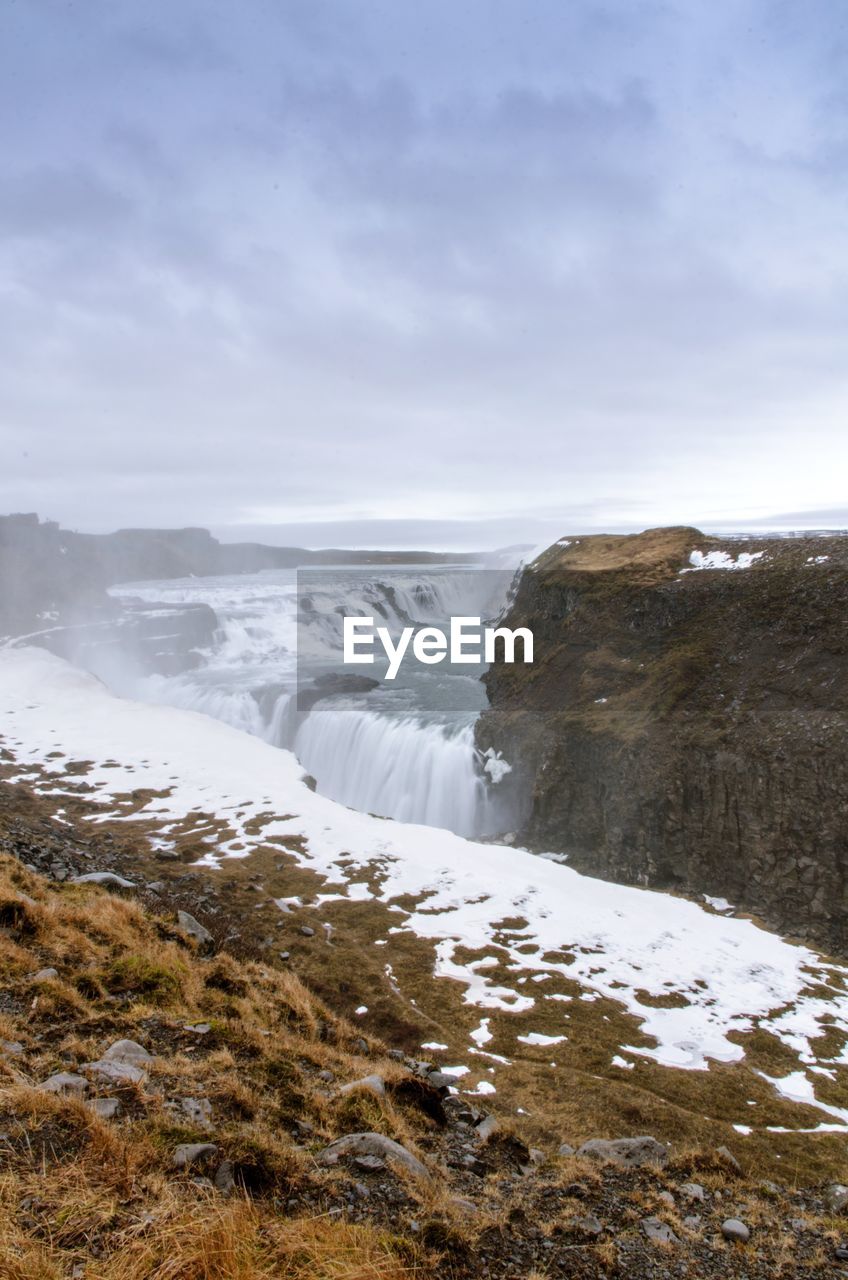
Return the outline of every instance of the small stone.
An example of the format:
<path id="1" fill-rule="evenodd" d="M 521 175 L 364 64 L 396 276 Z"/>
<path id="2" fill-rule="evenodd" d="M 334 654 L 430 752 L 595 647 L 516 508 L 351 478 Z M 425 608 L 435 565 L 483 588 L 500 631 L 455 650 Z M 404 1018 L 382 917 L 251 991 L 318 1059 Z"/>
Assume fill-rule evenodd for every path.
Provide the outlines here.
<path id="1" fill-rule="evenodd" d="M 657 1217 L 653 1216 L 641 1220 L 641 1228 L 648 1239 L 656 1243 L 666 1243 L 673 1244 L 678 1243 L 678 1239 L 670 1226 Z"/>
<path id="2" fill-rule="evenodd" d="M 594 1214 L 588 1214 L 577 1219 L 574 1224 L 575 1228 L 579 1229 L 582 1233 L 593 1236 L 601 1235 L 604 1229 L 602 1222 Z"/>
<path id="3" fill-rule="evenodd" d="M 172 1165 L 177 1168 L 185 1168 L 195 1163 L 208 1160 L 217 1154 L 217 1145 L 210 1143 L 191 1143 L 177 1145 L 172 1157 Z"/>
<path id="4" fill-rule="evenodd" d="M 667 1163 L 669 1156 L 668 1149 L 651 1136 L 644 1135 L 637 1137 L 612 1140 L 593 1139 L 586 1142 L 578 1150 L 577 1155 L 614 1163 L 626 1168 L 650 1165 L 663 1166 Z"/>
<path id="5" fill-rule="evenodd" d="M 431 1071 L 427 1078 L 429 1084 L 436 1089 L 448 1089 L 457 1085 L 459 1080 L 458 1076 L 438 1071 Z"/>
<path id="6" fill-rule="evenodd" d="M 495 1115 L 488 1115 L 476 1125 L 476 1131 L 477 1135 L 482 1141 L 486 1141 L 496 1133 L 499 1129 L 499 1124 Z"/>
<path id="7" fill-rule="evenodd" d="M 290 957 L 290 951 L 281 951 L 279 954 L 279 958 L 283 961 L 288 961 Z"/>
<path id="8" fill-rule="evenodd" d="M 385 1096 L 385 1083 L 382 1077 L 376 1074 L 372 1074 L 344 1085 L 339 1090 L 339 1095 L 346 1095 L 357 1090 L 363 1089 L 370 1092 L 376 1096 L 381 1097 Z"/>
<path id="9" fill-rule="evenodd" d="M 80 884 L 97 884 L 109 888 L 115 888 L 127 890 L 136 888 L 135 883 L 110 871 L 99 871 L 73 877 L 71 883 Z"/>
<path id="10" fill-rule="evenodd" d="M 701 1217 L 697 1215 L 688 1215 L 683 1219 L 683 1223 L 686 1228 L 691 1231 L 696 1231 L 700 1229 L 702 1221 Z"/>
<path id="11" fill-rule="evenodd" d="M 158 861 L 178 861 L 180 856 L 176 850 L 169 848 L 160 848 L 155 851 L 154 856 Z"/>
<path id="12" fill-rule="evenodd" d="M 145 1069 L 130 1062 L 115 1060 L 101 1059 L 84 1065 L 80 1069 L 101 1083 L 118 1085 L 135 1084 L 142 1084 L 147 1078 L 147 1073 Z"/>
<path id="13" fill-rule="evenodd" d="M 721 1146 L 717 1148 L 716 1153 L 737 1172 L 741 1172 L 741 1166 L 736 1158 L 726 1146 Z"/>
<path id="14" fill-rule="evenodd" d="M 704 1203 L 705 1197 L 704 1187 L 698 1183 L 688 1182 L 681 1185 L 680 1191 L 686 1198 Z"/>
<path id="15" fill-rule="evenodd" d="M 58 971 L 54 968 L 46 967 L 30 975 L 30 982 L 39 983 L 53 980 L 59 977 Z"/>
<path id="16" fill-rule="evenodd" d="M 205 1023 L 200 1023 L 198 1024 L 185 1024 L 183 1028 L 184 1030 L 197 1035 L 208 1035 L 212 1030 L 211 1024 Z"/>
<path id="17" fill-rule="evenodd" d="M 120 1101 L 116 1098 L 94 1098 L 89 1101 L 89 1105 L 98 1117 L 104 1120 L 110 1120 L 115 1118 L 120 1112 Z"/>
<path id="18" fill-rule="evenodd" d="M 835 1258 L 840 1261 L 848 1261 L 848 1246 L 836 1246 L 834 1253 Z"/>
<path id="19" fill-rule="evenodd" d="M 328 1069 L 322 1069 L 318 1074 L 317 1078 L 325 1083 L 332 1083 L 335 1079 L 334 1073 Z"/>
<path id="20" fill-rule="evenodd" d="M 385 1161 L 376 1156 L 370 1155 L 363 1155 L 355 1158 L 353 1162 L 356 1167 L 365 1172 L 376 1172 L 386 1168 Z"/>
<path id="21" fill-rule="evenodd" d="M 789 1225 L 791 1230 L 800 1235 L 807 1227 L 806 1219 L 798 1218 L 789 1219 Z"/>
<path id="22" fill-rule="evenodd" d="M 674 1197 L 668 1190 L 663 1190 L 658 1193 L 658 1199 L 664 1203 L 668 1208 L 675 1209 L 675 1202 Z"/>
<path id="23" fill-rule="evenodd" d="M 848 1186 L 841 1184 L 835 1183 L 829 1185 L 826 1189 L 824 1195 L 824 1201 L 827 1208 L 831 1213 L 840 1213 L 848 1207 Z"/>
<path id="24" fill-rule="evenodd" d="M 183 1097 L 178 1101 L 187 1118 L 194 1123 L 202 1127 L 206 1127 L 211 1123 L 212 1105 L 208 1098 Z"/>
<path id="25" fill-rule="evenodd" d="M 152 1055 L 139 1043 L 129 1039 L 122 1039 L 113 1043 L 101 1056 L 101 1060 L 132 1063 L 137 1065 L 154 1061 Z"/>
<path id="26" fill-rule="evenodd" d="M 210 947 L 214 941 L 212 934 L 189 913 L 183 910 L 178 910 L 177 915 L 178 926 L 186 934 L 195 939 L 202 948 Z"/>
<path id="27" fill-rule="evenodd" d="M 223 1195 L 230 1195 L 235 1188 L 234 1166 L 230 1160 L 223 1160 L 219 1166 L 214 1177 L 214 1187 Z"/>
<path id="28" fill-rule="evenodd" d="M 88 1089 L 88 1083 L 82 1076 L 73 1073 L 61 1072 L 53 1075 L 37 1086 L 39 1090 L 58 1094 L 82 1097 Z"/>
<path id="29" fill-rule="evenodd" d="M 457 1196 L 453 1196 L 448 1200 L 451 1205 L 461 1212 L 473 1215 L 475 1215 L 480 1211 L 475 1202 L 464 1197 Z"/>
<path id="30" fill-rule="evenodd" d="M 11 1056 L 21 1056 L 24 1052 L 24 1046 L 19 1042 L 14 1042 L 0 1039 L 0 1053 Z"/>
<path id="31" fill-rule="evenodd" d="M 319 1153 L 317 1160 L 320 1165 L 327 1166 L 335 1165 L 339 1159 L 348 1156 L 374 1156 L 399 1165 L 415 1176 L 427 1179 L 431 1178 L 429 1172 L 419 1160 L 398 1143 L 393 1140 L 375 1132 L 362 1132 L 343 1136 L 330 1144 Z"/>
<path id="32" fill-rule="evenodd" d="M 559 1157 L 573 1157 L 576 1153 L 574 1147 L 567 1143 L 564 1143 L 560 1145 L 557 1153 Z"/>
<path id="33" fill-rule="evenodd" d="M 745 1243 L 750 1239 L 750 1230 L 747 1225 L 738 1219 L 732 1218 L 728 1218 L 722 1223 L 721 1230 L 724 1238 L 731 1241 Z"/>
<path id="34" fill-rule="evenodd" d="M 305 925 L 300 927 L 300 931 L 301 935 L 307 938 L 315 936 L 315 930 L 309 926 Z"/>

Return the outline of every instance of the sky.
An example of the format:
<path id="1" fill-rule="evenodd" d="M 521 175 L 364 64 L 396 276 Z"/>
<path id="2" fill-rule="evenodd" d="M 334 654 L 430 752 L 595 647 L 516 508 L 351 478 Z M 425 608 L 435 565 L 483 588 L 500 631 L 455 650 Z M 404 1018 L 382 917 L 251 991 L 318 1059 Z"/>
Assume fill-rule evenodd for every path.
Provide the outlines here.
<path id="1" fill-rule="evenodd" d="M 678 522 L 709 528 L 848 526 L 848 10 L 830 0 L 608 0 L 78 0 L 0 1 L 0 511 L 35 511 L 75 529 L 202 525 L 228 540 L 245 537 L 305 545 L 479 547 Z"/>

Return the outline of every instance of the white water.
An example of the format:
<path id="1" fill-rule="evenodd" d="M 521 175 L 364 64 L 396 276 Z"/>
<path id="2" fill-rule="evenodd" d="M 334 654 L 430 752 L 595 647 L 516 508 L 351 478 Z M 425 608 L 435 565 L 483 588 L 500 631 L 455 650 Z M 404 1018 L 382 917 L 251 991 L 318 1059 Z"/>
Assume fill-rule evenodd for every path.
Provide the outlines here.
<path id="1" fill-rule="evenodd" d="M 318 671 L 340 652 L 340 598 L 348 615 L 375 616 L 395 633 L 410 623 L 440 622 L 455 614 L 491 617 L 501 608 L 509 575 L 476 574 L 464 569 L 413 570 L 316 572 L 298 596 L 294 573 L 280 572 L 128 585 L 114 590 L 119 597 L 187 604 L 206 603 L 215 611 L 220 631 L 197 669 L 175 676 L 136 676 L 113 682 L 121 693 L 206 714 L 294 753 L 321 793 L 362 812 L 445 828 L 466 836 L 492 835 L 509 828 L 509 809 L 501 780 L 510 770 L 488 768 L 474 744 L 473 722 L 486 703 L 478 667 L 417 671 L 369 694 L 322 699 L 305 714 L 296 709 L 297 659 Z"/>

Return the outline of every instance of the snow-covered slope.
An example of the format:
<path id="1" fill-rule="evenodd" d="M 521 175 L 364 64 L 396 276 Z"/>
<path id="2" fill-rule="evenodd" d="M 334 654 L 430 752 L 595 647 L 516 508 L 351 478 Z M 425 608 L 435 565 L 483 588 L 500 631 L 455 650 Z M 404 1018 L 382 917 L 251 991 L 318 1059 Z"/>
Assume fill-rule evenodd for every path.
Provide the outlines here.
<path id="1" fill-rule="evenodd" d="M 792 945 L 746 921 L 718 916 L 689 901 L 591 879 L 558 862 L 518 849 L 471 842 L 441 830 L 378 819 L 349 810 L 312 792 L 302 781 L 302 771 L 293 755 L 197 713 L 118 699 L 94 678 L 39 649 L 0 650 L 0 742 L 27 778 L 27 766 L 40 765 L 38 789 L 55 796 L 58 810 L 66 787 L 63 774 L 69 761 L 91 762 L 84 777 L 100 807 L 92 819 L 154 822 L 157 842 L 193 827 L 208 840 L 207 864 L 245 855 L 271 837 L 302 836 L 306 851 L 296 855 L 351 897 L 413 895 L 418 903 L 412 911 L 397 909 L 397 929 L 412 930 L 437 944 L 437 972 L 466 984 L 466 1000 L 484 1009 L 529 1010 L 539 990 L 527 977 L 559 973 L 626 1006 L 656 1043 L 652 1049 L 630 1049 L 670 1066 L 703 1069 L 709 1060 L 737 1061 L 745 1052 L 728 1034 L 760 1026 L 797 1052 L 800 1066 L 830 1073 L 848 1059 L 817 1060 L 811 1041 L 829 1025 L 848 1033 L 848 969 L 826 964 L 808 948 Z M 510 983 L 488 981 L 487 947 L 504 947 L 503 920 L 526 921 L 510 930 Z M 682 1007 L 658 1007 L 644 1002 L 677 993 L 686 998 Z M 141 804 L 128 794 L 141 787 L 160 794 Z M 848 1126 L 848 1113 L 830 1108 L 832 1127 Z M 555 964 L 544 960 L 552 951 L 564 954 Z M 469 963 L 460 959 L 470 948 L 478 957 Z"/>

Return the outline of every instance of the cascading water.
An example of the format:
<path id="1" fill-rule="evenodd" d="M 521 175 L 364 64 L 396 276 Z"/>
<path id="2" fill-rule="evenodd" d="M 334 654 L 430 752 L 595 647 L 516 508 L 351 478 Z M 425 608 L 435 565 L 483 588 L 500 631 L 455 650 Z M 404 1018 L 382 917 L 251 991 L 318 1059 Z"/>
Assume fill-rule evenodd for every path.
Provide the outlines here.
<path id="1" fill-rule="evenodd" d="M 137 677 L 128 691 L 142 698 L 202 712 L 294 752 L 322 794 L 357 809 L 404 821 L 444 827 L 466 836 L 492 835 L 509 827 L 509 815 L 499 782 L 509 767 L 491 768 L 474 746 L 473 723 L 485 703 L 478 670 L 444 671 L 428 679 L 400 679 L 360 698 L 327 697 L 298 712 L 296 691 L 298 643 L 301 663 L 313 661 L 316 669 L 338 653 L 342 614 L 372 616 L 395 633 L 406 624 L 437 622 L 456 614 L 492 617 L 503 604 L 504 588 L 483 575 L 476 578 L 463 569 L 378 572 L 373 569 L 316 575 L 315 589 L 297 594 L 294 574 L 277 571 L 247 576 L 130 585 L 115 590 L 115 595 L 151 601 L 211 605 L 220 624 L 216 639 L 196 669 L 178 675 Z"/>
<path id="2" fill-rule="evenodd" d="M 441 725 L 423 725 L 413 719 L 395 720 L 356 708 L 316 707 L 304 720 L 296 734 L 294 748 L 299 760 L 314 778 L 321 793 L 351 807 L 399 820 L 447 828 L 463 835 L 492 834 L 486 829 L 487 788 L 479 769 L 471 726 L 452 731 Z"/>

